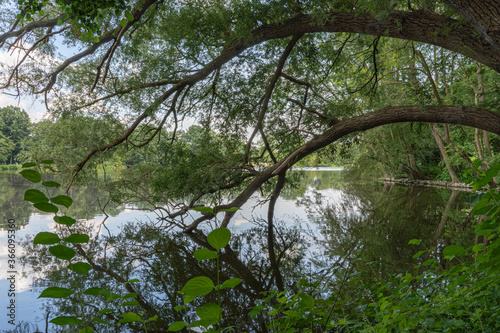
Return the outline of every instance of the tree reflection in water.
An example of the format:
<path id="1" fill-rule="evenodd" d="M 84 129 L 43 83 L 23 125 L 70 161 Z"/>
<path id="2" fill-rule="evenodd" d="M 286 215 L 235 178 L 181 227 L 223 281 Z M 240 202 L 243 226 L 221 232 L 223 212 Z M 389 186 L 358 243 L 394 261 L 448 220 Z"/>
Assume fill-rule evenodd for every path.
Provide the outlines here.
<path id="1" fill-rule="evenodd" d="M 416 252 L 420 250 L 436 247 L 435 254 L 442 262 L 441 249 L 450 244 L 450 238 L 453 238 L 453 244 L 470 245 L 474 238 L 473 226 L 462 223 L 467 220 L 470 209 L 468 201 L 470 193 L 418 187 L 406 187 L 388 184 L 350 184 L 343 188 L 342 200 L 335 202 L 328 202 L 316 191 L 300 200 L 308 211 L 310 217 L 318 226 L 324 236 L 325 255 L 337 259 L 338 265 L 358 272 L 365 271 L 371 272 L 366 276 L 376 275 L 380 278 L 386 278 L 391 275 L 404 274 L 413 271 L 416 264 L 428 258 L 412 259 Z M 412 239 L 420 239 L 422 243 L 418 246 L 407 244 Z M 371 263 L 367 268 L 365 263 Z"/>
<path id="2" fill-rule="evenodd" d="M 412 259 L 416 251 L 434 246 L 438 247 L 435 253 L 439 258 L 441 248 L 449 243 L 450 237 L 457 244 L 470 242 L 473 237 L 471 229 L 462 224 L 467 215 L 467 194 L 442 190 L 375 184 L 351 184 L 340 181 L 340 173 L 306 173 L 293 175 L 297 180 L 294 186 L 284 188 L 282 198 L 293 199 L 307 210 L 309 218 L 317 226 L 317 230 L 303 230 L 298 222 L 282 221 L 275 224 L 275 246 L 276 257 L 284 287 L 293 292 L 299 279 L 305 277 L 310 284 L 308 292 L 319 294 L 333 293 L 340 280 L 348 274 L 367 271 L 366 278 L 389 276 L 412 271 L 417 261 Z M 25 263 L 42 270 L 53 285 L 67 287 L 75 283 L 84 287 L 98 286 L 122 294 L 129 292 L 116 284 L 135 278 L 141 280 L 132 286 L 139 296 L 141 311 L 147 311 L 149 316 L 158 315 L 155 332 L 165 331 L 170 323 L 184 319 L 173 307 L 183 304 L 182 297 L 178 292 L 190 278 L 202 275 L 215 279 L 215 263 L 208 261 L 199 262 L 192 256 L 195 250 L 208 244 L 202 231 L 189 234 L 173 231 L 169 226 L 163 227 L 151 222 L 125 224 L 118 234 L 101 236 L 80 252 L 94 267 L 86 277 L 71 275 L 42 248 L 27 240 L 24 245 L 27 252 Z M 278 288 L 276 272 L 270 265 L 267 221 L 255 219 L 253 228 L 233 234 L 232 240 L 221 256 L 222 262 L 221 280 L 239 276 L 244 281 L 233 290 L 222 289 L 223 327 L 235 326 L 240 331 L 265 331 L 262 317 L 253 320 L 247 315 L 257 299 L 262 297 L 261 292 Z M 51 312 L 60 315 L 77 313 L 78 302 L 73 298 L 54 301 L 49 307 Z M 86 311 L 90 313 L 112 305 L 96 297 L 84 296 Z M 341 190 L 342 196 L 338 202 L 330 202 L 325 195 L 332 187 Z M 98 328 L 100 332 L 122 332 L 127 328 L 117 327 Z M 423 240 L 419 247 L 409 246 L 408 242 L 414 238 Z M 202 300 L 194 300 L 194 306 L 215 300 L 208 296 Z M 102 318 L 114 322 L 118 314 L 108 314 Z M 132 323 L 128 327 L 133 330 L 140 330 Z M 123 312 L 138 310 L 123 308 Z M 187 313 L 194 320 L 195 313 Z"/>

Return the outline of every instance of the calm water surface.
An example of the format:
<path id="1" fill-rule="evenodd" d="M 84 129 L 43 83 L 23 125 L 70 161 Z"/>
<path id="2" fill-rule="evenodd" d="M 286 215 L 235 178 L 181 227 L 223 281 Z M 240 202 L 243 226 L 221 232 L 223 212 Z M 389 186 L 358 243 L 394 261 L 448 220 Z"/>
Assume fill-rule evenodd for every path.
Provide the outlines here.
<path id="1" fill-rule="evenodd" d="M 450 191 L 383 184 L 363 184 L 346 182 L 340 168 L 302 170 L 300 178 L 296 172 L 293 186 L 286 187 L 276 205 L 276 219 L 280 226 L 292 227 L 309 236 L 308 256 L 328 264 L 339 259 L 346 260 L 361 256 L 366 260 L 371 260 L 378 263 L 381 274 L 391 274 L 401 272 L 415 264 L 410 260 L 416 249 L 407 245 L 409 240 L 416 238 L 422 239 L 424 245 L 435 246 L 447 241 L 450 231 L 456 230 L 467 214 L 469 194 Z M 9 273 L 6 221 L 13 218 L 17 223 L 16 241 L 43 231 L 54 231 L 53 214 L 41 214 L 35 211 L 29 203 L 23 201 L 24 192 L 32 186 L 17 175 L 0 174 L 0 211 L 2 224 L 0 230 L 0 309 L 0 330 L 12 329 L 5 311 L 8 305 Z M 155 221 L 158 215 L 127 207 L 118 207 L 106 209 L 110 217 L 105 218 L 100 209 L 106 202 L 92 188 L 74 189 L 72 195 L 75 201 L 68 215 L 89 221 L 95 234 L 117 234 L 127 222 Z M 16 276 L 16 322 L 25 321 L 38 325 L 41 331 L 45 329 L 45 313 L 43 301 L 36 299 L 44 287 L 37 287 L 36 282 L 44 277 L 42 272 L 25 268 L 17 261 L 15 266 Z M 265 220 L 267 215 L 267 204 L 258 205 L 262 198 L 254 197 L 237 213 L 229 227 L 233 233 L 244 233 Z M 22 254 L 21 244 L 16 244 L 16 257 Z"/>

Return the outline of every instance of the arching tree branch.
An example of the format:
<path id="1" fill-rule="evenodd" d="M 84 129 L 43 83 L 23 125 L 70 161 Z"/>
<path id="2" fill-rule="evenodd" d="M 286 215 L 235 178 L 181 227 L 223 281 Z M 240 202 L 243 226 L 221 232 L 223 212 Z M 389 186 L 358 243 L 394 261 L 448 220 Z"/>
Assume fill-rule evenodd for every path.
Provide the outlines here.
<path id="1" fill-rule="evenodd" d="M 287 157 L 258 174 L 248 186 L 231 202 L 220 208 L 240 207 L 260 188 L 262 184 L 271 178 L 285 171 L 297 162 L 312 153 L 334 142 L 347 135 L 388 124 L 406 122 L 416 122 L 439 123 L 456 124 L 485 130 L 500 135 L 500 114 L 480 108 L 467 106 L 440 106 L 431 105 L 427 106 L 390 106 L 377 111 L 339 121 L 322 134 L 317 136 L 296 150 Z M 195 221 L 184 230 L 188 233 L 193 231 L 200 223 L 214 217 L 208 214 Z M 228 226 L 230 217 L 226 216 L 220 226 Z"/>

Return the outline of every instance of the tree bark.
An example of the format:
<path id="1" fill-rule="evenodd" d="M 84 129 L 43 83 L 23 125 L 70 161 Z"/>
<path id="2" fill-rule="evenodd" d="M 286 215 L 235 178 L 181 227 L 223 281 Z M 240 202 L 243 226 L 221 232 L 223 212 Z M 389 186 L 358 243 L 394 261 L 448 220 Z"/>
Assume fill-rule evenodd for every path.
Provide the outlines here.
<path id="1" fill-rule="evenodd" d="M 458 12 L 478 30 L 483 38 L 493 47 L 500 52 L 500 2 L 497 0 L 442 0 Z"/>
<path id="2" fill-rule="evenodd" d="M 279 291 L 284 291 L 284 285 L 282 276 L 279 267 L 279 263 L 276 257 L 275 247 L 274 224 L 274 216 L 275 206 L 281 192 L 285 184 L 286 178 L 286 172 L 283 172 L 278 175 L 278 180 L 275 188 L 271 196 L 268 209 L 268 247 L 269 255 L 271 266 L 276 283 L 276 285 Z"/>
<path id="3" fill-rule="evenodd" d="M 347 135 L 360 131 L 365 131 L 380 126 L 393 123 L 410 122 L 445 123 L 463 125 L 483 129 L 500 135 L 500 114 L 483 109 L 469 106 L 441 106 L 432 105 L 428 106 L 390 106 L 377 111 L 339 121 L 322 134 L 317 136 L 277 163 L 259 173 L 250 183 L 232 202 L 218 207 L 219 210 L 234 207 L 241 207 L 262 184 L 310 154 L 330 144 Z M 203 218 L 198 219 L 186 228 L 184 232 L 191 232 L 202 222 L 214 216 L 206 213 Z M 227 227 L 232 215 L 227 214 L 221 225 Z"/>

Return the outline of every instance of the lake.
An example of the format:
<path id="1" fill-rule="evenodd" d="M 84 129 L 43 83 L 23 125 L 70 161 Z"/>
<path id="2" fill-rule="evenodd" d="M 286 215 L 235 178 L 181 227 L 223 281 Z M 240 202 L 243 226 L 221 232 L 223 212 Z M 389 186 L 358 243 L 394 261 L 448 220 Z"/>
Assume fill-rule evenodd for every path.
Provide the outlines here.
<path id="1" fill-rule="evenodd" d="M 341 168 L 293 170 L 293 185 L 284 189 L 276 205 L 276 220 L 277 246 L 283 249 L 283 278 L 288 286 L 302 276 L 312 280 L 320 274 L 332 274 L 336 268 L 351 264 L 358 258 L 373 262 L 379 275 L 404 273 L 416 264 L 412 257 L 417 249 L 407 243 L 412 239 L 421 239 L 423 247 L 436 246 L 436 251 L 452 241 L 470 242 L 474 236 L 470 228 L 463 228 L 462 222 L 469 212 L 469 193 L 429 188 L 407 187 L 389 184 L 348 182 Z M 156 304 L 171 304 L 176 290 L 180 290 L 190 272 L 189 260 L 193 246 L 187 236 L 177 235 L 175 228 L 166 230 L 158 214 L 129 206 L 107 207 L 108 218 L 100 211 L 106 200 L 94 188 L 74 188 L 71 194 L 75 201 L 68 214 L 83 222 L 97 240 L 95 247 L 100 249 L 96 260 L 105 262 L 106 256 L 129 277 L 139 277 L 141 283 L 140 290 Z M 40 214 L 27 202 L 23 201 L 24 192 L 32 185 L 17 175 L 0 174 L 0 203 L 2 219 L 0 261 L 0 308 L 4 309 L 0 323 L 0 330 L 14 329 L 8 322 L 7 309 L 10 300 L 7 296 L 10 286 L 8 278 L 15 274 L 15 289 L 16 323 L 27 322 L 26 329 L 18 328 L 17 332 L 45 331 L 46 312 L 51 311 L 50 318 L 59 310 L 56 306 L 36 298 L 45 287 L 37 284 L 46 281 L 46 273 L 58 264 L 36 257 L 37 250 L 22 247 L 20 241 L 39 232 L 57 230 L 51 214 Z M 265 284 L 270 275 L 265 270 L 267 263 L 265 227 L 268 203 L 256 196 L 237 212 L 230 224 L 235 252 L 259 283 Z M 8 219 L 16 221 L 16 261 L 14 266 L 8 267 Z M 170 252 L 161 254 L 157 248 L 177 249 L 187 252 L 176 257 Z M 23 267 L 18 259 L 24 251 L 28 251 L 27 262 L 35 267 Z M 65 280 L 65 275 L 51 274 L 52 285 Z M 248 295 L 242 295 L 240 301 L 246 303 Z M 228 268 L 227 273 L 237 274 L 236 270 Z M 147 252 L 147 247 L 156 248 L 155 252 Z M 189 218 L 196 218 L 198 213 L 193 212 Z M 68 312 L 68 304 L 61 307 Z M 157 230 L 153 235 L 147 230 Z"/>

